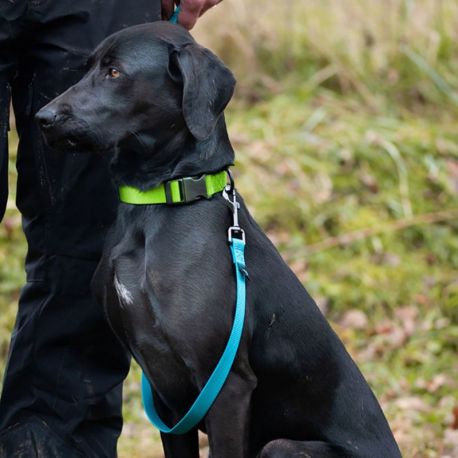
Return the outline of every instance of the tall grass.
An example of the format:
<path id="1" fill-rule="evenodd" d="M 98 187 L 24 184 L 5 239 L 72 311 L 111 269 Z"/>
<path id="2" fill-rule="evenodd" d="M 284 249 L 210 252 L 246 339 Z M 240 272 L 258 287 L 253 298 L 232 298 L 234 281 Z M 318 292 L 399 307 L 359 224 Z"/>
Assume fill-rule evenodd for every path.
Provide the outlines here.
<path id="1" fill-rule="evenodd" d="M 454 0 L 292 0 L 281 1 L 263 0 L 251 1 L 241 0 L 226 0 L 202 19 L 196 30 L 196 36 L 225 60 L 239 77 L 239 94 L 254 99 L 264 95 L 266 90 L 281 90 L 281 83 L 293 79 L 299 84 L 307 84 L 312 91 L 317 85 L 343 92 L 355 92 L 372 109 L 384 109 L 387 102 L 413 109 L 428 103 L 438 106 L 449 105 L 454 109 L 458 107 L 458 3 Z"/>

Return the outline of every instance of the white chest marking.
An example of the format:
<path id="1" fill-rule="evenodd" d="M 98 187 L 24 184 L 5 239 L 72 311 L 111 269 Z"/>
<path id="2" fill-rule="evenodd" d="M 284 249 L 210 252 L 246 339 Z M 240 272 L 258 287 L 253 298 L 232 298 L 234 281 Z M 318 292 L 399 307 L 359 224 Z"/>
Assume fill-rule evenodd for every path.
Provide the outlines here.
<path id="1" fill-rule="evenodd" d="M 130 291 L 121 283 L 119 281 L 116 275 L 114 277 L 114 285 L 119 298 L 122 304 L 127 305 L 132 305 L 133 303 L 133 297 Z"/>

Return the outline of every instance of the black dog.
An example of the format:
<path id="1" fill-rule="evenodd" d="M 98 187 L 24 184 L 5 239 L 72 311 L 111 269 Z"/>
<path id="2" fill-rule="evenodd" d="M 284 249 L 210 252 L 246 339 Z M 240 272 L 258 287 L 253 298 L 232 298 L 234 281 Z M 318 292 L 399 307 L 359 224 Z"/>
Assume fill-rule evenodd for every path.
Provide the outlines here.
<path id="1" fill-rule="evenodd" d="M 247 288 L 247 316 L 240 348 L 227 382 L 199 428 L 208 433 L 212 458 L 263 457 L 397 457 L 401 456 L 384 415 L 366 381 L 311 298 L 241 202 L 240 219 L 247 237 L 246 262 L 250 277 Z M 41 110 L 37 117 L 49 143 L 62 150 L 76 147 L 113 154 L 111 165 L 114 182 L 147 189 L 174 178 L 212 173 L 231 166 L 235 157 L 227 135 L 223 111 L 232 96 L 235 81 L 230 71 L 209 51 L 199 46 L 184 29 L 164 22 L 131 27 L 106 39 L 90 58 L 88 73 L 81 81 Z M 115 333 L 124 343 L 153 383 L 158 411 L 166 423 L 173 425 L 183 416 L 211 374 L 225 346 L 232 325 L 235 300 L 235 279 L 225 231 L 232 223 L 225 199 L 219 194 L 210 199 L 202 199 L 188 205 L 120 205 L 117 221 L 107 239 L 104 254 L 93 282 L 99 300 Z M 166 457 L 199 457 L 197 428 L 182 436 L 162 435 Z"/>

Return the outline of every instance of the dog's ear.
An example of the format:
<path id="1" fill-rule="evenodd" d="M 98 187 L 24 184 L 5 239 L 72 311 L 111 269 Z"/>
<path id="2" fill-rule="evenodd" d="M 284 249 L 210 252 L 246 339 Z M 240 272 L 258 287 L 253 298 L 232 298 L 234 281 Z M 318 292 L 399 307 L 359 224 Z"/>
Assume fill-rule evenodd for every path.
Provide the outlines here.
<path id="1" fill-rule="evenodd" d="M 208 138 L 215 126 L 216 122 L 233 95 L 235 84 L 235 78 L 229 69 L 209 50 L 194 43 L 186 46 L 179 50 L 174 50 L 170 56 L 169 74 L 175 81 L 181 79 L 183 84 L 183 92 L 182 107 L 184 119 L 189 130 L 196 139 L 201 140 Z"/>

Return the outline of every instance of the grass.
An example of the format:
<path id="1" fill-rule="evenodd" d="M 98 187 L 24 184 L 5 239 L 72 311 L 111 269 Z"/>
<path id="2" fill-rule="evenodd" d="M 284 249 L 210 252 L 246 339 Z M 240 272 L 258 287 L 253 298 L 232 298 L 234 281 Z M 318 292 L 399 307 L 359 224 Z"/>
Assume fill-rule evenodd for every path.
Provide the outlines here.
<path id="1" fill-rule="evenodd" d="M 336 91 L 350 93 L 375 110 L 396 110 L 430 103 L 437 104 L 447 103 L 456 109 L 458 92 L 456 43 L 458 31 L 455 25 L 458 18 L 458 4 L 452 0 L 391 0 L 383 3 L 370 0 L 290 0 L 282 2 L 232 0 L 211 11 L 197 31 L 198 38 L 217 52 L 239 76 L 239 89 L 246 97 L 256 99 L 268 91 L 281 91 L 284 82 L 309 80 L 309 88 L 324 86 Z"/>
<path id="2" fill-rule="evenodd" d="M 458 6 L 453 0 L 438 0 L 373 2 L 369 0 L 250 2 L 231 0 L 207 13 L 195 35 L 212 48 L 234 69 L 239 81 L 239 90 L 227 113 L 230 134 L 237 151 L 236 182 L 254 215 L 314 297 L 347 346 L 379 398 L 406 458 L 458 456 L 458 367 L 455 359 L 458 347 L 458 136 L 457 126 L 458 60 L 457 40 Z M 18 217 L 11 197 L 6 222 L 0 229 L 0 355 L 4 362 L 14 316 L 18 291 L 23 280 L 22 265 L 25 250 Z M 126 423 L 120 443 L 120 457 L 161 457 L 158 437 L 144 420 L 139 397 L 139 371 L 135 365 L 126 383 L 124 410 Z M 12 153 L 11 180 L 15 179 Z"/>

